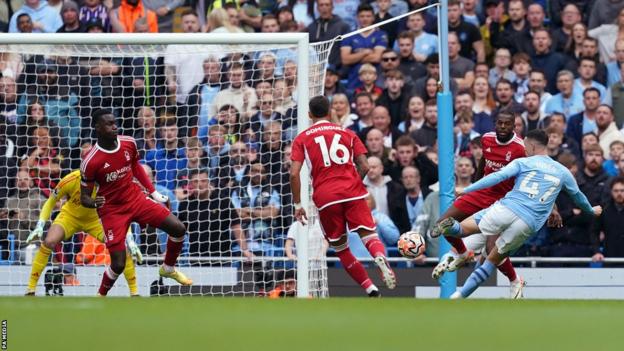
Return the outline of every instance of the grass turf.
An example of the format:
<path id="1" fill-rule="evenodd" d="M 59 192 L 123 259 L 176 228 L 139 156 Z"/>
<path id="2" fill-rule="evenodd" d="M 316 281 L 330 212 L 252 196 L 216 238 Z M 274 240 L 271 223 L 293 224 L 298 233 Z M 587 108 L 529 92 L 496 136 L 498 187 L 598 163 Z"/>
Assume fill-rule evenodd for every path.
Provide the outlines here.
<path id="1" fill-rule="evenodd" d="M 624 323 L 624 303 L 615 301 L 534 301 L 480 300 L 446 301 L 438 300 L 337 298 L 322 300 L 270 300 L 255 298 L 158 298 L 116 299 L 55 297 L 51 298 L 0 298 L 0 319 L 8 321 L 8 350 L 107 350 L 151 351 L 156 350 L 342 350 L 523 350 L 623 350 L 620 332 Z"/>

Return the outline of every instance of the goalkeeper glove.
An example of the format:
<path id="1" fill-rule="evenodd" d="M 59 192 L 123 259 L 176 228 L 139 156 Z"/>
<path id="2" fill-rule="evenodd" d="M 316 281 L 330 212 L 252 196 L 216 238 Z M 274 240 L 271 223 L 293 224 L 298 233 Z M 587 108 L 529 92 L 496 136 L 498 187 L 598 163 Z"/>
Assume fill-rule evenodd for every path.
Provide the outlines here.
<path id="1" fill-rule="evenodd" d="M 157 191 L 155 191 L 150 194 L 150 195 L 152 198 L 158 202 L 163 203 L 167 203 L 169 200 L 170 199 L 166 196 L 162 194 Z"/>
<path id="2" fill-rule="evenodd" d="M 130 252 L 131 256 L 135 258 L 138 265 L 142 263 L 143 256 L 138 246 L 134 240 L 133 235 L 132 233 L 128 233 L 126 237 L 126 241 L 128 249 Z"/>
<path id="3" fill-rule="evenodd" d="M 45 221 L 41 220 L 39 220 L 34 230 L 33 229 L 27 238 L 27 244 L 29 244 L 35 239 L 40 239 L 43 233 L 43 230 L 45 225 Z"/>

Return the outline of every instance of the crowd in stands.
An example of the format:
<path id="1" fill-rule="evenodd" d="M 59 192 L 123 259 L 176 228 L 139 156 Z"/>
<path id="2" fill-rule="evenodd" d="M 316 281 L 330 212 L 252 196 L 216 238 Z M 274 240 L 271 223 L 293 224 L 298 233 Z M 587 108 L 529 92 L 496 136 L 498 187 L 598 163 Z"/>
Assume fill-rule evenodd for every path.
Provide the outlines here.
<path id="1" fill-rule="evenodd" d="M 79 167 L 81 156 L 95 143 L 90 116 L 95 107 L 112 109 L 124 134 L 133 136 L 158 189 L 172 199 L 172 208 L 188 227 L 190 240 L 185 252 L 190 256 L 282 255 L 286 233 L 293 220 L 289 181 L 290 144 L 297 132 L 297 103 L 297 71 L 296 55 L 283 49 L 252 52 L 192 55 L 193 45 L 170 45 L 163 54 L 132 57 L 70 57 L 0 52 L 0 245 L 6 249 L 8 232 L 17 236 L 20 249 L 37 220 L 40 207 L 62 176 Z M 505 110 L 516 114 L 515 133 L 519 136 L 539 127 L 549 134 L 548 154 L 572 171 L 592 205 L 602 204 L 606 210 L 598 221 L 584 215 L 564 193 L 556 201 L 565 226 L 541 229 L 516 255 L 590 257 L 599 262 L 606 257 L 624 257 L 624 129 L 624 0 L 536 0 L 449 0 L 449 50 L 451 85 L 454 100 L 456 185 L 463 188 L 473 182 L 483 155 L 479 136 L 493 131 L 496 115 Z M 368 148 L 371 168 L 364 181 L 371 195 L 369 203 L 386 246 L 395 248 L 399 233 L 415 229 L 427 236 L 427 256 L 437 256 L 437 242 L 427 235 L 439 216 L 436 94 L 440 83 L 436 8 L 432 8 L 337 41 L 329 56 L 323 92 L 331 100 L 333 120 L 358 134 Z M 0 5 L 0 29 L 12 33 L 140 33 L 173 32 L 195 33 L 308 32 L 311 42 L 325 41 L 431 4 L 429 0 L 81 0 L 12 0 Z M 157 235 L 140 235 L 141 248 L 148 254 L 163 252 Z"/>

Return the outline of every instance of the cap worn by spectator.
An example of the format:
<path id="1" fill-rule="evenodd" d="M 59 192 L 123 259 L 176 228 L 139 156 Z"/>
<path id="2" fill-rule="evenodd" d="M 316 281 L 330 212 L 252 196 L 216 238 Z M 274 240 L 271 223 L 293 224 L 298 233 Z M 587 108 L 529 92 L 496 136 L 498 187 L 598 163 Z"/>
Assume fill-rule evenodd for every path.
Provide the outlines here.
<path id="1" fill-rule="evenodd" d="M 327 72 L 331 72 L 335 74 L 339 74 L 338 70 L 335 65 L 331 64 L 328 64 L 326 70 Z"/>
<path id="2" fill-rule="evenodd" d="M 73 10 L 77 12 L 78 14 L 79 10 L 79 7 L 76 2 L 75 2 L 71 0 L 65 0 L 61 8 L 61 14 L 68 10 Z"/>
<path id="3" fill-rule="evenodd" d="M 103 32 L 105 29 L 101 19 L 99 18 L 94 18 L 90 20 L 89 21 L 86 25 L 86 31 L 88 32 L 90 29 L 97 28 L 101 29 Z"/>

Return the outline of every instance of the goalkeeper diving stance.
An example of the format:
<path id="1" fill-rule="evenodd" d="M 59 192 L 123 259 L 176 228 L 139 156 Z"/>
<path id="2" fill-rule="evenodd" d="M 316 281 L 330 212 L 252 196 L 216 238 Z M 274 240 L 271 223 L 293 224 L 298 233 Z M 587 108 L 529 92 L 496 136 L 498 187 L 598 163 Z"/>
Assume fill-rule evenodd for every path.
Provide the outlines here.
<path id="1" fill-rule="evenodd" d="M 34 257 L 27 290 L 25 295 L 34 295 L 37 283 L 48 262 L 53 249 L 60 241 L 70 239 L 75 233 L 84 232 L 94 237 L 100 242 L 104 242 L 104 232 L 97 213 L 95 209 L 91 209 L 81 206 L 80 199 L 81 190 L 80 185 L 80 171 L 76 170 L 65 176 L 58 184 L 42 208 L 36 228 L 31 232 L 27 239 L 27 244 L 42 237 L 44 227 L 58 201 L 64 198 L 68 200 L 62 206 L 59 214 L 50 227 L 38 251 Z M 138 263 L 142 262 L 142 256 L 136 244 L 132 239 L 132 235 L 128 235 L 127 240 L 129 255 L 126 255 L 126 261 L 125 268 L 123 273 L 128 284 L 131 296 L 138 296 L 135 268 L 132 256 L 136 257 Z"/>

